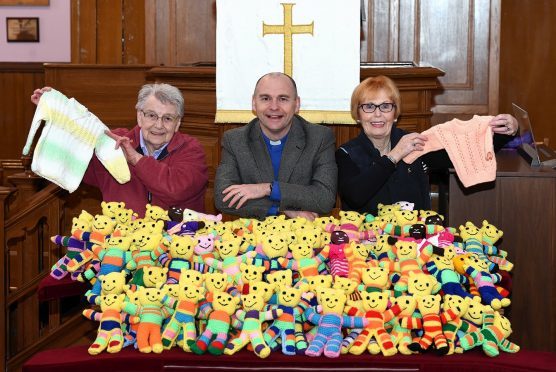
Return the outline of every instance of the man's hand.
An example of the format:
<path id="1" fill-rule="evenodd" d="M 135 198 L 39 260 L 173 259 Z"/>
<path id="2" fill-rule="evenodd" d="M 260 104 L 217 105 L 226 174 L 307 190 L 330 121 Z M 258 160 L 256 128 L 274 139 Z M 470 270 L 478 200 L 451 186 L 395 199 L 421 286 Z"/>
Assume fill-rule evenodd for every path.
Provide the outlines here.
<path id="1" fill-rule="evenodd" d="M 318 216 L 318 214 L 314 212 L 306 211 L 297 211 L 287 210 L 282 212 L 289 218 L 301 217 L 306 219 L 310 221 L 314 221 Z"/>
<path id="2" fill-rule="evenodd" d="M 115 149 L 122 148 L 125 157 L 128 163 L 135 166 L 137 162 L 144 156 L 137 152 L 133 146 L 133 142 L 130 138 L 123 136 L 119 136 L 108 130 L 104 133 L 116 141 Z"/>
<path id="3" fill-rule="evenodd" d="M 258 184 L 244 184 L 232 185 L 223 190 L 224 197 L 223 198 L 223 202 L 229 201 L 228 207 L 232 208 L 235 204 L 235 208 L 238 209 L 242 207 L 248 200 L 262 198 L 270 195 L 270 183 L 262 183 Z"/>

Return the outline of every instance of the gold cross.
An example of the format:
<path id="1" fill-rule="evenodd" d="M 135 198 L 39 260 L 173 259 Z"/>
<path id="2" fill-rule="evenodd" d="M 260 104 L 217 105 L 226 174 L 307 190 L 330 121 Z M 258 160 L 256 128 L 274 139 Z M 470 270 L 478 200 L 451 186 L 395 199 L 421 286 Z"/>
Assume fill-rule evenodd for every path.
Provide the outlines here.
<path id="1" fill-rule="evenodd" d="M 268 25 L 263 22 L 263 37 L 268 34 L 284 34 L 284 73 L 292 77 L 293 69 L 292 55 L 293 53 L 293 34 L 309 34 L 313 35 L 314 20 L 311 24 L 299 25 L 292 25 L 292 9 L 295 4 L 289 3 L 281 3 L 284 9 L 284 24 L 280 25 Z"/>

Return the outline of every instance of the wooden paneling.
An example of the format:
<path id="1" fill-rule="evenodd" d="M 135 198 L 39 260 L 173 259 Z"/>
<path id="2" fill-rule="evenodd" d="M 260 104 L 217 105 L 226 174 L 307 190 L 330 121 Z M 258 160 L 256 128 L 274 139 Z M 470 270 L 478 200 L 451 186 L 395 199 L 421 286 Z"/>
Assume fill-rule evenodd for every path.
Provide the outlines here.
<path id="1" fill-rule="evenodd" d="M 33 118 L 35 106 L 30 102 L 30 97 L 34 89 L 44 85 L 44 75 L 42 65 L 37 63 L 0 63 L 0 90 L 1 94 L 0 105 L 0 159 L 19 159 L 28 134 L 31 122 Z"/>
<path id="2" fill-rule="evenodd" d="M 479 226 L 485 218 L 504 232 L 502 243 L 497 245 L 508 252 L 508 259 L 515 264 L 512 274 L 512 302 L 508 313 L 514 333 L 509 339 L 526 349 L 556 352 L 556 258 L 554 254 L 556 247 L 556 171 L 549 168 L 530 168 L 516 152 L 503 150 L 497 154 L 498 168 L 496 181 L 464 190 L 453 173 L 450 177 L 450 189 L 448 222 L 449 226 L 459 226 L 469 220 Z"/>
<path id="3" fill-rule="evenodd" d="M 443 89 L 435 94 L 432 120 L 433 124 L 442 122 L 457 117 L 465 118 L 473 114 L 489 114 L 498 113 L 498 50 L 500 11 L 500 0 L 447 0 L 443 1 L 423 0 L 398 1 L 380 0 L 366 0 L 367 20 L 364 24 L 364 41 L 362 51 L 362 60 L 380 62 L 412 61 L 429 64 L 439 68 L 447 73 L 439 79 Z"/>
<path id="4" fill-rule="evenodd" d="M 71 5 L 72 27 L 72 63 L 123 64 L 143 64 L 145 60 L 145 0 L 72 0 Z"/>
<path id="5" fill-rule="evenodd" d="M 552 0 L 521 1 L 517 0 L 504 0 L 502 4 L 502 10 L 500 50 L 501 57 L 500 76 L 500 104 L 502 112 L 511 112 L 511 103 L 514 102 L 527 109 L 534 127 L 536 140 L 541 142 L 545 138 L 549 138 L 551 147 L 556 149 L 556 107 L 554 103 L 556 80 L 556 76 L 553 71 L 556 61 L 556 21 L 556 3 Z"/>

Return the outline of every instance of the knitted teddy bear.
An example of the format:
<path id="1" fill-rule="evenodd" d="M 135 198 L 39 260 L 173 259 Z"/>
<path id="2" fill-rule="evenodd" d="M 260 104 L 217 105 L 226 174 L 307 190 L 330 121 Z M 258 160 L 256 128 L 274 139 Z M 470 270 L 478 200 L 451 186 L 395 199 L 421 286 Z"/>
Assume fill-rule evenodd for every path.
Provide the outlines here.
<path id="1" fill-rule="evenodd" d="M 363 328 L 368 324 L 368 320 L 363 317 L 345 315 L 343 312 L 347 298 L 343 291 L 330 288 L 321 288 L 318 293 L 317 297 L 319 302 L 319 313 L 312 307 L 306 309 L 304 314 L 308 322 L 316 326 L 316 334 L 314 338 L 308 346 L 305 355 L 312 356 L 319 356 L 323 354 L 328 357 L 338 357 L 340 354 L 340 349 L 343 337 L 342 334 L 342 328 Z"/>
<path id="2" fill-rule="evenodd" d="M 444 311 L 449 309 L 453 311 L 456 316 L 455 318 L 448 321 L 443 325 L 443 332 L 448 343 L 449 349 L 446 355 L 450 355 L 455 352 L 455 348 L 457 332 L 464 322 L 462 318 L 467 313 L 471 299 L 468 297 L 464 298 L 456 295 L 445 294 L 443 298 L 443 302 L 442 307 Z"/>
<path id="3" fill-rule="evenodd" d="M 488 255 L 488 259 L 494 263 L 498 264 L 499 268 L 503 270 L 510 271 L 513 269 L 513 263 L 507 260 L 507 252 L 503 250 L 498 248 L 494 245 L 503 235 L 503 231 L 497 228 L 486 220 L 483 220 L 480 230 L 482 234 L 482 238 L 483 248 L 484 252 Z"/>
<path id="4" fill-rule="evenodd" d="M 439 283 L 444 294 L 455 295 L 466 298 L 471 298 L 475 297 L 472 295 L 463 288 L 469 284 L 467 276 L 457 273 L 454 266 L 453 258 L 447 257 L 444 252 L 447 248 L 436 250 L 441 251 L 440 254 L 433 254 L 430 261 L 426 263 L 425 267 L 429 274 L 435 277 Z M 453 250 L 453 246 L 450 246 Z"/>
<path id="5" fill-rule="evenodd" d="M 418 328 L 423 329 L 422 337 L 414 339 L 412 343 L 408 345 L 409 349 L 415 352 L 423 352 L 427 350 L 433 345 L 439 355 L 445 355 L 450 350 L 445 336 L 442 330 L 442 325 L 456 318 L 456 314 L 450 309 L 441 313 L 441 296 L 437 294 L 417 297 L 417 306 L 422 318 L 422 322 L 417 322 Z M 402 322 L 402 327 L 407 325 Z"/>
<path id="6" fill-rule="evenodd" d="M 361 243 L 351 242 L 349 245 L 345 246 L 344 250 L 348 263 L 348 278 L 356 283 L 360 283 L 363 269 L 365 269 L 368 265 L 367 261 L 369 256 L 370 250 L 370 246 Z"/>
<path id="7" fill-rule="evenodd" d="M 324 249 L 328 249 L 329 271 L 332 276 L 340 276 L 347 277 L 349 273 L 349 265 L 344 249 L 348 245 L 350 241 L 347 233 L 343 231 L 339 230 L 334 230 L 330 235 L 330 243 Z"/>
<path id="8" fill-rule="evenodd" d="M 410 272 L 408 276 L 408 283 L 407 294 L 415 296 L 422 296 L 434 294 L 438 293 L 441 287 L 437 280 L 436 280 L 434 276 L 427 274 L 423 272 Z"/>
<path id="9" fill-rule="evenodd" d="M 255 354 L 261 358 L 265 358 L 269 356 L 271 352 L 270 347 L 265 343 L 262 330 L 264 321 L 274 320 L 283 314 L 283 309 L 272 309 L 262 310 L 265 306 L 265 302 L 262 294 L 252 290 L 249 294 L 241 295 L 241 301 L 243 308 L 236 311 L 236 317 L 241 323 L 239 336 L 231 340 L 227 345 L 223 354 L 232 355 L 249 343 L 250 343 Z"/>
<path id="10" fill-rule="evenodd" d="M 422 249 L 420 254 L 418 255 L 417 242 L 410 240 L 403 240 L 394 238 L 395 242 L 393 249 L 398 261 L 381 261 L 379 266 L 386 267 L 391 271 L 395 271 L 400 273 L 400 279 L 395 283 L 394 288 L 397 291 L 406 291 L 408 278 L 410 272 L 416 273 L 419 272 L 423 272 L 422 268 L 429 260 L 432 254 L 433 246 L 429 244 Z"/>
<path id="11" fill-rule="evenodd" d="M 180 342 L 184 351 L 189 352 L 190 350 L 188 343 L 189 340 L 195 340 L 197 336 L 196 323 L 196 318 L 198 307 L 198 303 L 204 298 L 205 292 L 205 288 L 198 285 L 184 276 L 182 276 L 178 285 L 178 298 L 176 299 L 167 295 L 162 299 L 162 303 L 167 306 L 173 308 L 174 312 L 171 319 L 164 327 L 162 334 L 162 342 L 164 349 L 170 349 L 174 344 L 179 335 L 184 334 Z"/>
<path id="12" fill-rule="evenodd" d="M 278 288 L 277 305 L 267 305 L 267 308 L 274 308 L 282 310 L 282 314 L 272 322 L 263 335 L 265 341 L 273 351 L 279 347 L 278 341 L 280 339 L 282 352 L 286 355 L 304 354 L 307 347 L 307 341 L 303 332 L 296 331 L 296 324 L 302 324 L 302 317 L 305 310 L 309 307 L 309 303 L 314 295 L 313 293 L 307 293 L 308 288 L 308 284 L 303 283 L 296 287 L 286 286 L 282 286 Z"/>
<path id="13" fill-rule="evenodd" d="M 199 257 L 194 255 L 194 247 L 196 242 L 191 236 L 184 236 L 174 235 L 171 238 L 167 251 L 156 249 L 153 252 L 159 263 L 161 265 L 168 268 L 168 278 L 167 283 L 174 284 L 179 282 L 181 271 L 184 269 L 188 270 L 191 269 L 198 271 L 202 271 L 206 266 L 202 263 L 202 259 Z"/>
<path id="14" fill-rule="evenodd" d="M 401 310 L 397 317 L 390 334 L 393 342 L 401 354 L 410 355 L 415 353 L 407 347 L 412 343 L 412 339 L 411 330 L 414 328 L 418 328 L 417 325 L 422 319 L 415 314 L 417 307 L 417 301 L 416 297 L 408 295 L 402 295 L 392 299 L 392 306 L 396 305 L 400 307 Z"/>
<path id="15" fill-rule="evenodd" d="M 520 347 L 507 339 L 512 332 L 510 321 L 508 319 L 497 312 L 493 314 L 485 314 L 481 330 L 467 335 L 459 340 L 464 350 L 469 350 L 474 347 L 481 345 L 483 350 L 488 356 L 493 357 L 498 356 L 501 350 L 510 353 L 515 353 L 519 351 Z"/>
<path id="16" fill-rule="evenodd" d="M 279 257 L 278 261 L 283 268 L 298 272 L 300 279 L 306 282 L 306 278 L 317 275 L 319 275 L 319 266 L 327 261 L 329 250 L 328 246 L 321 250 L 321 252 L 315 257 L 313 247 L 306 243 L 295 243 L 288 246 L 292 254 L 292 258 L 290 259 L 283 257 Z"/>
<path id="17" fill-rule="evenodd" d="M 368 323 L 356 339 L 349 349 L 350 354 L 359 355 L 368 349 L 371 354 L 375 355 L 381 352 L 385 356 L 390 356 L 396 354 L 397 350 L 390 335 L 385 328 L 385 323 L 395 318 L 401 311 L 400 305 L 395 305 L 388 309 L 389 298 L 386 292 L 365 292 L 361 294 L 362 298 L 363 312 L 356 307 L 348 306 L 345 310 L 346 314 L 364 316 Z M 374 336 L 376 343 L 369 343 Z"/>
<path id="18" fill-rule="evenodd" d="M 232 324 L 232 316 L 235 312 L 240 301 L 240 297 L 236 297 L 224 292 L 215 292 L 209 306 L 199 310 L 198 318 L 208 320 L 205 330 L 200 334 L 196 340 L 188 340 L 187 344 L 195 354 L 203 354 L 208 351 L 212 355 L 220 355 L 223 353 L 228 340 L 230 328 Z"/>
<path id="19" fill-rule="evenodd" d="M 94 258 L 98 259 L 100 263 L 100 267 L 98 272 L 98 276 L 108 274 L 112 272 L 119 272 L 123 270 L 131 259 L 131 253 L 129 249 L 131 245 L 131 237 L 112 237 L 107 239 L 103 245 L 96 244 L 91 247 L 91 255 L 87 255 L 83 260 L 79 261 L 72 259 L 68 264 L 68 271 L 72 272 L 81 267 Z M 93 285 L 91 292 L 96 295 L 101 294 L 101 285 L 99 281 L 96 281 Z"/>
<path id="20" fill-rule="evenodd" d="M 101 275 L 97 278 L 101 286 L 101 290 L 100 295 L 94 294 L 89 290 L 84 294 L 88 302 L 93 305 L 100 305 L 100 296 L 110 294 L 119 294 L 125 292 L 126 288 L 126 275 L 127 273 L 124 269 L 120 272 L 112 272 L 105 275 Z"/>
<path id="21" fill-rule="evenodd" d="M 99 297 L 100 308 L 101 312 L 90 309 L 83 310 L 82 315 L 89 319 L 100 322 L 96 338 L 93 343 L 88 349 L 88 353 L 92 355 L 96 355 L 106 350 L 110 353 L 118 353 L 122 348 L 124 342 L 122 328 L 122 322 L 126 315 L 122 313 L 125 298 L 125 294 L 107 294 Z M 134 316 L 128 320 L 134 324 L 139 322 L 139 317 Z"/>
<path id="22" fill-rule="evenodd" d="M 52 266 L 50 276 L 58 280 L 64 278 L 68 273 L 67 268 L 67 264 L 87 249 L 89 249 L 94 243 L 84 241 L 71 236 L 56 235 L 51 237 L 51 241 L 55 244 L 66 247 L 66 254 L 63 256 Z M 76 230 L 90 232 L 93 218 L 88 212 L 84 211 L 78 216 L 72 219 L 71 233 L 73 234 Z M 81 273 L 86 270 L 84 266 L 71 274 L 71 280 L 77 280 Z"/>
<path id="23" fill-rule="evenodd" d="M 375 232 L 372 230 L 367 230 L 361 231 L 364 225 L 363 223 L 365 220 L 365 216 L 355 211 L 340 211 L 339 214 L 340 217 L 339 224 L 337 225 L 333 223 L 326 225 L 325 230 L 331 234 L 335 231 L 343 231 L 348 237 L 348 241 L 353 241 L 357 242 L 365 240 L 374 240 L 375 236 Z"/>
<path id="24" fill-rule="evenodd" d="M 240 264 L 251 264 L 256 253 L 257 252 L 252 251 L 239 255 L 238 255 L 240 248 L 241 241 L 238 237 L 233 239 L 221 240 L 215 242 L 215 248 L 220 257 L 220 261 L 212 257 L 204 257 L 203 260 L 208 266 L 215 270 L 219 270 L 227 274 L 231 284 L 242 284 L 241 279 L 241 275 Z"/>
<path id="25" fill-rule="evenodd" d="M 493 274 L 488 271 L 487 263 L 476 256 L 472 255 L 465 259 L 463 267 L 465 271 L 473 280 L 478 290 L 484 304 L 490 305 L 495 311 L 503 307 L 510 306 L 511 300 L 502 296 L 495 287 L 494 284 L 500 282 L 501 278 L 500 273 Z"/>
<path id="26" fill-rule="evenodd" d="M 173 313 L 173 309 L 162 304 L 162 300 L 166 294 L 166 290 L 162 288 L 154 288 L 138 287 L 137 294 L 139 303 L 137 304 L 130 302 L 124 302 L 123 311 L 139 317 L 140 319 L 137 329 L 137 345 L 140 352 L 145 353 L 161 353 L 163 349 L 161 334 L 161 328 L 163 321 Z"/>

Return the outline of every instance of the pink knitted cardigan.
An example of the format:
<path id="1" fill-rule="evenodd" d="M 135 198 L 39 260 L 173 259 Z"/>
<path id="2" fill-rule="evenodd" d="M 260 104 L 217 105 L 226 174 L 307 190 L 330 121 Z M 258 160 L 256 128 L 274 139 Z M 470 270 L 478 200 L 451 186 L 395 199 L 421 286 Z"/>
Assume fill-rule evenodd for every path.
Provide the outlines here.
<path id="1" fill-rule="evenodd" d="M 460 180 L 466 188 L 480 183 L 493 181 L 496 176 L 496 162 L 493 144 L 493 134 L 491 128 L 488 124 L 493 116 L 475 116 L 467 122 L 456 119 L 432 127 L 421 134 L 428 136 L 428 141 L 425 142 L 424 151 L 415 151 L 403 158 L 404 163 L 410 164 L 423 154 L 442 149 L 446 150 Z"/>

